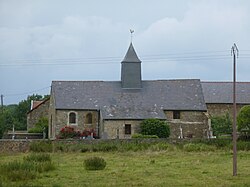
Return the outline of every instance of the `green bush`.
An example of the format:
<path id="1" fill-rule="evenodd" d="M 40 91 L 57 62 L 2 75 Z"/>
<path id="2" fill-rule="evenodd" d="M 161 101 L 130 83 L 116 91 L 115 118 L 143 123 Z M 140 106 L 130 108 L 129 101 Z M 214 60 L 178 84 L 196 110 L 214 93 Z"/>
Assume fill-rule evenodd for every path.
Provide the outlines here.
<path id="1" fill-rule="evenodd" d="M 103 158 L 99 157 L 93 157 L 86 159 L 84 162 L 84 166 L 86 170 L 103 170 L 106 166 L 106 162 Z"/>
<path id="2" fill-rule="evenodd" d="M 141 134 L 146 135 L 155 135 L 159 137 L 160 138 L 165 138 L 169 137 L 170 133 L 170 129 L 166 122 L 158 119 L 146 119 L 145 121 L 144 119 L 140 125 L 141 130 Z"/>
<path id="3" fill-rule="evenodd" d="M 35 126 L 27 131 L 30 133 L 41 133 L 45 132 L 46 133 L 46 137 L 48 137 L 48 118 L 44 117 L 40 117 L 42 118 L 39 118 L 38 122 L 34 125 Z"/>
<path id="4" fill-rule="evenodd" d="M 34 164 L 27 162 L 22 162 L 15 161 L 5 164 L 1 165 L 0 170 L 1 176 L 3 176 L 7 178 L 8 180 L 13 181 L 27 180 L 31 179 L 35 179 L 36 177 L 36 173 Z"/>
<path id="5" fill-rule="evenodd" d="M 250 105 L 248 105 L 243 107 L 242 107 L 237 117 L 237 119 L 238 131 L 241 132 L 241 136 L 245 137 L 245 139 L 250 139 Z"/>
<path id="6" fill-rule="evenodd" d="M 211 119 L 211 126 L 213 130 L 214 135 L 218 136 L 222 134 L 232 134 L 232 120 L 229 114 L 230 113 L 228 113 L 223 116 L 213 116 Z"/>
<path id="7" fill-rule="evenodd" d="M 5 177 L 6 178 L 11 181 L 23 181 L 31 179 L 35 179 L 37 175 L 37 173 L 40 173 L 50 171 L 55 169 L 55 165 L 52 163 L 51 158 L 49 154 L 31 154 L 23 158 L 23 162 L 15 161 L 4 164 L 0 166 L 0 175 Z"/>
<path id="8" fill-rule="evenodd" d="M 132 138 L 160 138 L 156 135 L 148 135 L 138 134 L 134 134 L 133 133 Z"/>
<path id="9" fill-rule="evenodd" d="M 52 141 L 34 141 L 32 142 L 31 142 L 29 146 L 30 150 L 30 151 L 37 152 L 52 152 L 53 148 L 53 146 L 51 142 Z"/>
<path id="10" fill-rule="evenodd" d="M 48 171 L 53 170 L 55 169 L 55 165 L 52 162 L 51 156 L 49 154 L 45 153 L 33 153 L 23 158 L 24 160 L 24 162 L 29 162 L 34 164 L 35 168 L 35 170 L 39 172 L 39 173 L 43 172 L 47 172 Z"/>
<path id="11" fill-rule="evenodd" d="M 51 156 L 49 154 L 45 153 L 41 153 L 37 154 L 38 153 L 33 153 L 29 155 L 25 157 L 24 156 L 24 161 L 33 162 L 51 162 Z"/>

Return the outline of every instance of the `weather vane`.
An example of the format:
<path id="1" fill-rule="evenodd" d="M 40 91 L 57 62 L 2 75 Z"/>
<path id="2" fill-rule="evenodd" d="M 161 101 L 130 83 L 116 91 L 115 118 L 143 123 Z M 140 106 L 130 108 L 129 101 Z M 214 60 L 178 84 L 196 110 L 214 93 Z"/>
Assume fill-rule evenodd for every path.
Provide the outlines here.
<path id="1" fill-rule="evenodd" d="M 132 41 L 134 30 L 130 29 L 131 37 L 131 44 L 132 42 Z"/>

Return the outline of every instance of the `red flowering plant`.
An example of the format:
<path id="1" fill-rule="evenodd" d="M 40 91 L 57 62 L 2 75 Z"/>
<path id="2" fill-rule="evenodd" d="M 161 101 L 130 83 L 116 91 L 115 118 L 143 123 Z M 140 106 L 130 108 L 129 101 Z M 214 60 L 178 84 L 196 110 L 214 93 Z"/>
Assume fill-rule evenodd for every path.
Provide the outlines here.
<path id="1" fill-rule="evenodd" d="M 67 126 L 66 126 L 62 128 L 59 133 L 58 138 L 61 139 L 73 138 L 77 136 L 78 134 L 79 133 L 75 131 L 73 127 Z"/>
<path id="2" fill-rule="evenodd" d="M 78 130 L 76 131 L 73 127 L 67 126 L 66 126 L 64 127 L 60 130 L 58 137 L 57 135 L 58 140 L 59 139 L 65 139 L 72 138 L 76 139 L 81 138 L 97 138 L 95 130 L 93 128 L 91 129 L 86 129 L 82 131 L 82 132 Z"/>

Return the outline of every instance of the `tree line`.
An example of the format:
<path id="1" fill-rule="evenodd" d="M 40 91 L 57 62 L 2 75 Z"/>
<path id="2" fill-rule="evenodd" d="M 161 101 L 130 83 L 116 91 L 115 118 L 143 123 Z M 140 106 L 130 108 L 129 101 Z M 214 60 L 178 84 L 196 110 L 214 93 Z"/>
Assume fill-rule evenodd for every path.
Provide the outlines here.
<path id="1" fill-rule="evenodd" d="M 3 107 L 1 112 L 0 113 L 0 138 L 2 137 L 5 132 L 12 129 L 14 124 L 15 130 L 27 130 L 27 113 L 30 111 L 31 107 L 31 101 L 33 100 L 40 101 L 48 98 L 50 96 L 48 95 L 44 95 L 44 96 L 36 94 L 34 94 L 29 96 L 28 95 L 27 99 L 23 100 L 17 104 L 5 105 Z"/>

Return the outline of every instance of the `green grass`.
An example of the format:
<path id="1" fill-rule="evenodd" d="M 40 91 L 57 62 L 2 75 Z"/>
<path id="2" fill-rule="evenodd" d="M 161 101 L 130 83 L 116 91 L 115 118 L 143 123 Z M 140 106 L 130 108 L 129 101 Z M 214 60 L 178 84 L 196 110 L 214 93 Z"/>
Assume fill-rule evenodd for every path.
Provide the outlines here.
<path id="1" fill-rule="evenodd" d="M 238 151 L 238 176 L 232 177 L 232 155 L 231 151 L 219 150 L 214 150 L 210 152 L 206 151 L 187 151 L 175 149 L 168 151 L 163 150 L 156 151 L 148 150 L 144 151 L 112 152 L 56 153 L 50 154 L 57 167 L 52 171 L 41 173 L 36 179 L 23 182 L 0 181 L 3 186 L 50 186 L 54 187 L 83 186 L 158 186 L 226 186 L 238 187 L 245 186 L 250 186 L 250 151 Z M 90 157 L 102 157 L 106 162 L 106 167 L 104 170 L 92 171 L 87 171 L 83 166 L 84 160 Z M 7 163 L 14 160 L 21 161 L 30 154 L 20 154 L 14 155 L 0 155 L 1 163 Z"/>

